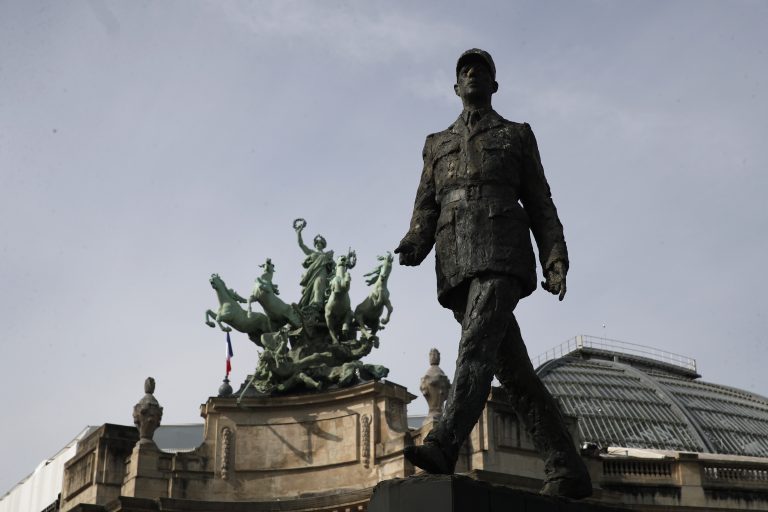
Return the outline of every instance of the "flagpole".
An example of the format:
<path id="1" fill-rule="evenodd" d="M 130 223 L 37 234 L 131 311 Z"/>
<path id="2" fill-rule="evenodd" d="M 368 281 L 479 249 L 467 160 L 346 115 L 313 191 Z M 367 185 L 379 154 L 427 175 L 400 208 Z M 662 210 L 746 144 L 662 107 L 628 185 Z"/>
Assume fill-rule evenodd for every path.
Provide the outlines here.
<path id="1" fill-rule="evenodd" d="M 231 343 L 230 333 L 227 330 L 226 335 L 226 363 L 225 367 L 226 373 L 223 382 L 219 388 L 218 393 L 218 397 L 228 397 L 232 395 L 233 390 L 230 384 L 229 376 L 231 372 L 231 358 L 234 356 Z"/>

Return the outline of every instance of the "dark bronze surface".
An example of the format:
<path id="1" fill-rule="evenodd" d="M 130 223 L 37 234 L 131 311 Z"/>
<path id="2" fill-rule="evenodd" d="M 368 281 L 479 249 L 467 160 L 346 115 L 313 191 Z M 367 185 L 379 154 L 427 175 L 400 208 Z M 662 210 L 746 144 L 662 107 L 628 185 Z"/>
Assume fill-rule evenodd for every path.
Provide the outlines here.
<path id="1" fill-rule="evenodd" d="M 424 167 L 416 196 L 410 228 L 395 252 L 399 254 L 401 265 L 419 265 L 435 246 L 438 300 L 445 307 L 451 309 L 462 327 L 456 371 L 442 418 L 421 446 L 407 448 L 406 455 L 412 463 L 432 473 L 453 473 L 460 446 L 468 436 L 483 409 L 494 374 L 508 392 L 519 415 L 546 462 L 544 493 L 583 497 L 591 493 L 590 479 L 563 421 L 557 405 L 534 372 L 513 311 L 519 300 L 536 289 L 536 268 L 530 233 L 534 235 L 546 281 L 541 285 L 562 300 L 565 294 L 568 257 L 563 231 L 542 166 L 536 140 L 529 124 L 508 121 L 491 109 L 491 97 L 498 89 L 493 61 L 488 53 L 474 48 L 462 54 L 457 63 L 455 93 L 462 99 L 463 111 L 450 128 L 427 137 L 423 152 Z"/>

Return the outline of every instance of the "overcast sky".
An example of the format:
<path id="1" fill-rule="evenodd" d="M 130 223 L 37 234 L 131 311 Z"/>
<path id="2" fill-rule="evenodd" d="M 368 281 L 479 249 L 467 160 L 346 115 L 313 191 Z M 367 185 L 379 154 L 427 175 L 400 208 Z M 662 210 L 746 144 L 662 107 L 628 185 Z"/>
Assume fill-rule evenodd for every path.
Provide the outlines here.
<path id="1" fill-rule="evenodd" d="M 307 219 L 307 240 L 321 232 L 335 251 L 358 250 L 351 294 L 355 304 L 367 294 L 362 274 L 374 267 L 376 255 L 395 248 L 407 228 L 419 175 L 424 137 L 449 126 L 461 110 L 452 89 L 456 57 L 470 46 L 489 50 L 496 62 L 500 87 L 493 106 L 504 118 L 532 124 L 572 256 L 566 298 L 562 303 L 540 289 L 515 310 L 532 357 L 578 334 L 605 336 L 695 357 L 703 379 L 768 395 L 767 239 L 768 136 L 768 3 L 756 1 L 560 2 L 464 2 L 124 1 L 3 0 L 0 4 L 0 375 L 5 420 L 0 425 L 0 495 L 88 425 L 129 424 L 146 376 L 155 376 L 165 424 L 199 422 L 199 405 L 216 392 L 224 372 L 224 333 L 204 326 L 204 311 L 218 304 L 207 279 L 214 271 L 241 294 L 248 293 L 264 259 L 271 256 L 284 300 L 298 301 L 302 256 L 291 225 L 296 216 Z M 451 315 L 437 305 L 432 255 L 419 268 L 394 267 L 389 285 L 395 310 L 380 347 L 366 359 L 390 367 L 390 379 L 416 393 L 432 346 L 442 350 L 442 368 L 452 377 L 460 329 Z M 234 334 L 233 382 L 238 385 L 256 364 L 256 349 L 243 334 Z M 427 411 L 421 395 L 408 407 L 411 415 Z"/>

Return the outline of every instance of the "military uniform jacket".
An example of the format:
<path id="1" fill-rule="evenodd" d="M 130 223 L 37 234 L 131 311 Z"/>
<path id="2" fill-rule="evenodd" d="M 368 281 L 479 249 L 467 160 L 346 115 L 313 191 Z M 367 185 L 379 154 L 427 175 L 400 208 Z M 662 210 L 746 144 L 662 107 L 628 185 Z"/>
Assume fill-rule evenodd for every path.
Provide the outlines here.
<path id="1" fill-rule="evenodd" d="M 450 292 L 477 275 L 486 274 L 510 275 L 520 280 L 525 297 L 535 290 L 537 280 L 530 231 L 534 235 L 543 269 L 561 260 L 567 268 L 568 260 L 562 225 L 558 217 L 543 170 L 535 138 L 530 126 L 506 120 L 490 109 L 470 131 L 461 115 L 447 130 L 427 136 L 423 152 L 424 165 L 417 193 L 409 231 L 401 242 L 413 245 L 418 261 L 422 261 L 435 245 L 438 300 L 448 308 Z"/>

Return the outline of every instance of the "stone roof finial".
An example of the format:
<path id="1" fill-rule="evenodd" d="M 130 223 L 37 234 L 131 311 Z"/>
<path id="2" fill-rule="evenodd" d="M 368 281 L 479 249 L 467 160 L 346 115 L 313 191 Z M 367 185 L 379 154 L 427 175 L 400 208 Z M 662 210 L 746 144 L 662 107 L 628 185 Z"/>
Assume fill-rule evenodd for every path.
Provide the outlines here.
<path id="1" fill-rule="evenodd" d="M 443 371 L 439 368 L 440 358 L 440 353 L 436 348 L 432 348 L 429 353 L 429 358 L 430 366 L 425 375 L 421 378 L 420 389 L 426 400 L 429 406 L 429 411 L 427 416 L 424 421 L 424 424 L 428 424 L 440 418 L 443 408 L 443 404 L 447 398 L 450 387 L 450 381 Z"/>
<path id="2" fill-rule="evenodd" d="M 152 439 L 155 431 L 160 426 L 163 409 L 159 404 L 153 394 L 155 389 L 155 379 L 149 376 L 145 381 L 144 386 L 145 394 L 138 403 L 134 406 L 133 413 L 134 423 L 139 431 L 140 437 L 140 444 L 153 443 Z"/>

